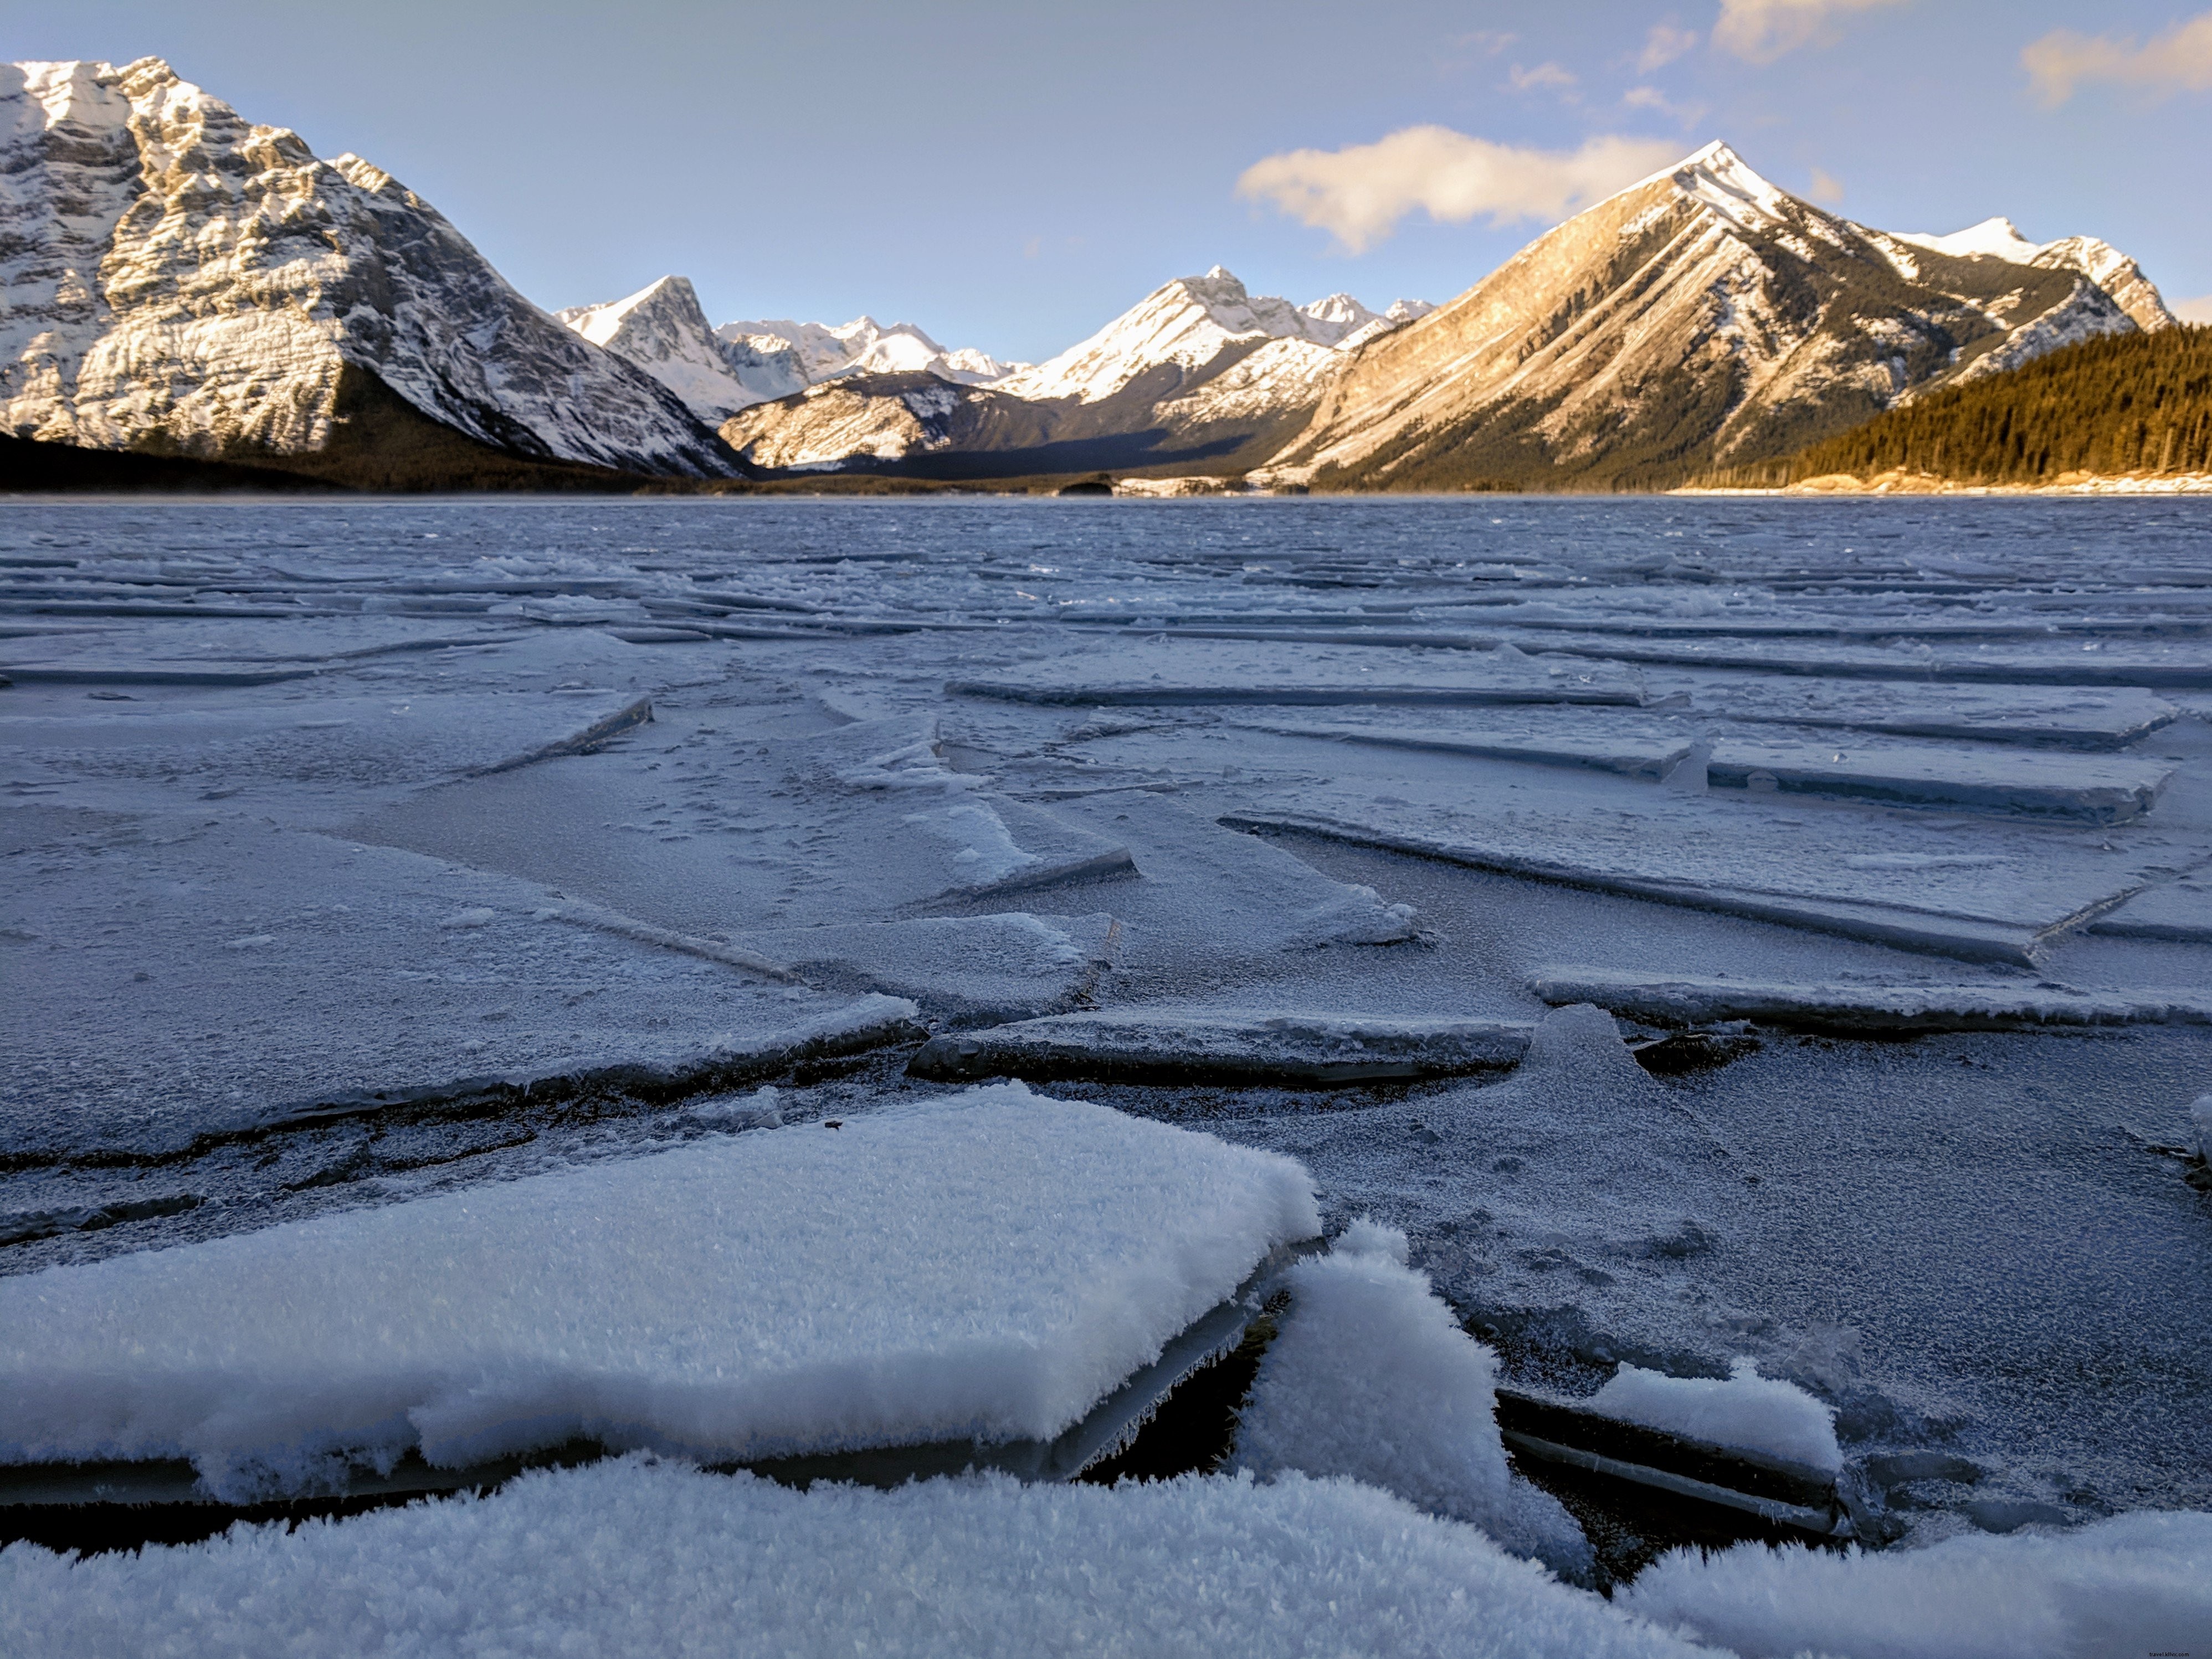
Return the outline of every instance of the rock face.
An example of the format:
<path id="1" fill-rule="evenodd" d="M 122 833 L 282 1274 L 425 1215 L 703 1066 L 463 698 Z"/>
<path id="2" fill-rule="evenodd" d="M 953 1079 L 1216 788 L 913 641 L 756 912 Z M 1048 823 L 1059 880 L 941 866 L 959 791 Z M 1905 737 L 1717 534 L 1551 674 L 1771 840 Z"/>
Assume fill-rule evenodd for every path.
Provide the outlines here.
<path id="1" fill-rule="evenodd" d="M 855 374 L 744 412 L 722 428 L 722 437 L 751 464 L 770 469 L 895 471 L 949 477 L 982 477 L 1170 465 L 1219 471 L 1238 470 L 1271 454 L 1298 428 L 1328 386 L 1364 343 L 1433 308 L 1405 300 L 1380 314 L 1341 293 L 1305 307 L 1250 294 L 1231 273 L 1218 268 L 1167 283 L 1092 336 L 1046 362 L 982 382 L 953 386 L 940 368 L 933 386 L 905 374 Z"/>
<path id="2" fill-rule="evenodd" d="M 1962 231 L 1942 236 L 1903 233 L 1898 240 L 1954 257 L 1993 258 L 2041 269 L 2076 270 L 2104 289 L 2142 331 L 2152 332 L 2176 325 L 2177 319 L 2136 261 L 2099 238 L 2075 236 L 2039 245 L 2025 239 L 2008 218 L 1994 217 Z"/>
<path id="3" fill-rule="evenodd" d="M 151 58 L 120 69 L 91 62 L 0 65 L 0 406 L 6 434 L 106 450 L 137 449 L 210 459 L 297 460 L 362 445 L 351 422 L 483 456 L 665 475 L 723 476 L 733 470 L 729 454 L 661 383 L 556 323 L 517 293 L 439 213 L 385 173 L 351 155 L 321 161 L 289 130 L 254 125 Z"/>
<path id="4" fill-rule="evenodd" d="M 1307 428 L 1261 477 L 1322 488 L 1666 487 L 1706 469 L 1792 453 L 1929 389 L 2014 367 L 2060 345 L 2140 325 L 2089 271 L 2105 271 L 2148 318 L 2165 310 L 2131 262 L 2052 244 L 2024 264 L 1983 250 L 1951 250 L 1859 227 L 1778 190 L 1717 143 L 1559 226 L 1448 307 L 1367 344 L 1328 387 Z"/>
<path id="5" fill-rule="evenodd" d="M 709 325 L 690 281 L 670 275 L 622 301 L 559 311 L 556 318 L 585 338 L 642 368 L 681 398 L 695 416 L 715 427 L 738 410 L 800 390 L 809 382 L 797 353 L 786 345 L 766 350 L 750 341 L 720 339 Z"/>

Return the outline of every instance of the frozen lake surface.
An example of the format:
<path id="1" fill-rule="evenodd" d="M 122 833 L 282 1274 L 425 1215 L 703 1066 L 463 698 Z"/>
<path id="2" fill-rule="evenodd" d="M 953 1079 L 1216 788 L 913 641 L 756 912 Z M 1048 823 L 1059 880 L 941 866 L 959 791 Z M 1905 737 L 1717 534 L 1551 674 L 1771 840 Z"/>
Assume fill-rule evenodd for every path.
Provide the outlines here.
<path id="1" fill-rule="evenodd" d="M 1413 1261 L 1520 1384 L 1589 1395 L 1622 1365 L 1718 1379 L 1742 1359 L 1832 1406 L 1845 1466 L 1901 1525 L 1925 1535 L 2212 1504 L 2212 1181 L 2189 1155 L 2189 1106 L 2212 1082 L 2212 518 L 2193 501 L 1484 501 L 9 503 L 0 514 L 0 951 L 7 1084 L 0 1109 L 0 1273 L 21 1274 L 630 1156 L 744 1127 L 752 1089 L 774 1080 L 784 1122 L 860 1117 L 1000 1073 L 1300 1159 L 1332 1233 L 1360 1214 L 1406 1232 Z M 931 1075 L 905 1074 L 924 1031 L 868 1012 L 907 998 L 934 1036 Z"/>

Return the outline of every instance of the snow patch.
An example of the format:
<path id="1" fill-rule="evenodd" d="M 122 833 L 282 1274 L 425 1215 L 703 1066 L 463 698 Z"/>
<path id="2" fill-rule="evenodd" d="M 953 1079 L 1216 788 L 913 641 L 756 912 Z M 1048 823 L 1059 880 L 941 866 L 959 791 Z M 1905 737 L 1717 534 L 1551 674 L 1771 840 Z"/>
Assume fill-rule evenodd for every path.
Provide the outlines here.
<path id="1" fill-rule="evenodd" d="M 1713 1444 L 1760 1453 L 1834 1474 L 1843 1467 L 1832 1410 L 1792 1382 L 1760 1376 L 1753 1360 L 1735 1359 L 1728 1380 L 1675 1377 L 1626 1364 L 1585 1405 L 1598 1413 Z"/>

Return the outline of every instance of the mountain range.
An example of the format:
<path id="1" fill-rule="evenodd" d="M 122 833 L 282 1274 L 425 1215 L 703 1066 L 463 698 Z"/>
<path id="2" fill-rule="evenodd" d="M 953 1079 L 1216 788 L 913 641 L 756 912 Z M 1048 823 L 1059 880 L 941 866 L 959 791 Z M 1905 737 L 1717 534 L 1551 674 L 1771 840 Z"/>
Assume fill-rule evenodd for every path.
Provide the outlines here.
<path id="1" fill-rule="evenodd" d="M 2068 343 L 2172 325 L 2160 294 L 2131 258 L 2092 237 L 2033 244 L 2000 218 L 1950 235 L 1892 234 L 1854 223 L 1778 189 L 1716 143 L 1564 222 L 1443 307 L 1404 300 L 1378 312 L 1341 293 L 1304 306 L 1254 294 L 1224 268 L 1167 283 L 1086 339 L 1035 366 L 944 347 L 911 323 L 742 321 L 711 325 L 689 280 L 671 275 L 623 300 L 549 314 L 520 295 L 430 204 L 360 157 L 319 161 L 291 131 L 255 125 L 154 60 L 0 65 L 0 432 L 21 442 L 258 466 L 363 488 L 613 486 L 853 473 L 972 480 L 1092 472 L 1204 473 L 1312 489 L 1650 488 L 1796 451 L 1939 389 L 2008 370 Z"/>

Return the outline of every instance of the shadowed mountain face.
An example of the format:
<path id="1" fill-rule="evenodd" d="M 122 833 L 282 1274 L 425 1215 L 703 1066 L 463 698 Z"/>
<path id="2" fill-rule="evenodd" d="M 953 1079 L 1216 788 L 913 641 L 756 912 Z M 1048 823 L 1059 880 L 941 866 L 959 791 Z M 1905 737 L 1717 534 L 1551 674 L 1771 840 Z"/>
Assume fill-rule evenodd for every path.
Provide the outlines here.
<path id="1" fill-rule="evenodd" d="M 1308 428 L 1271 465 L 1267 477 L 1324 489 L 1666 488 L 1701 470 L 1789 453 L 1874 416 L 1922 391 L 2009 369 L 2059 345 L 2139 326 L 2082 269 L 1949 253 L 1839 219 L 1770 185 L 1718 144 L 1558 227 L 1447 307 L 1369 343 L 1328 388 Z"/>
<path id="2" fill-rule="evenodd" d="M 374 409 L 381 429 L 410 431 L 406 453 L 431 469 L 419 476 L 367 456 L 397 486 L 467 487 L 480 467 L 611 479 L 624 475 L 728 476 L 732 460 L 673 393 L 627 361 L 586 343 L 526 300 L 429 204 L 359 157 L 319 161 L 292 131 L 254 125 L 150 58 L 123 68 L 86 63 L 0 65 L 0 169 L 11 185 L 0 207 L 0 433 L 52 443 L 337 471 L 337 451 L 358 454 L 364 432 L 345 427 Z"/>

